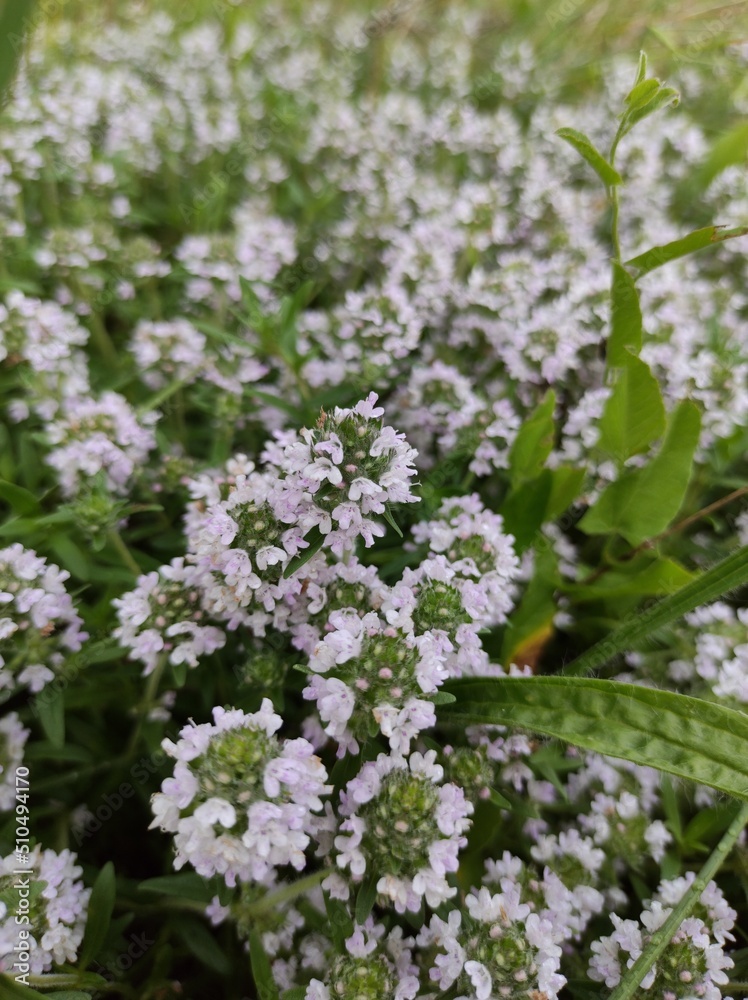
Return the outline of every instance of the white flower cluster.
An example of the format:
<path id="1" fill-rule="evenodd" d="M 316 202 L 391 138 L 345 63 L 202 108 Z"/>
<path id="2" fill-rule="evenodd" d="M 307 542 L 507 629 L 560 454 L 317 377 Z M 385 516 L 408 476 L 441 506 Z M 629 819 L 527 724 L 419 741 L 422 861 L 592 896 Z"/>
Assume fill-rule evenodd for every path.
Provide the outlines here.
<path id="1" fill-rule="evenodd" d="M 17 543 L 0 550 L 0 679 L 0 689 L 6 696 L 23 686 L 36 693 L 52 680 L 62 663 L 66 653 L 78 651 L 88 636 L 82 629 L 82 619 L 77 615 L 71 598 L 64 586 L 70 574 Z"/>
<path id="2" fill-rule="evenodd" d="M 184 726 L 177 743 L 165 739 L 163 749 L 176 760 L 174 775 L 163 782 L 162 790 L 153 797 L 154 822 L 150 825 L 174 834 L 177 869 L 189 862 L 204 878 L 220 873 L 228 884 L 265 878 L 276 867 L 290 865 L 297 870 L 304 869 L 313 813 L 322 809 L 321 796 L 328 791 L 326 770 L 308 742 L 302 738 L 280 742 L 274 735 L 283 723 L 267 698 L 257 713 L 214 708 L 214 723 Z"/>
<path id="3" fill-rule="evenodd" d="M 12 887 L 20 878 L 16 872 L 19 867 L 16 853 L 0 859 L 0 971 L 11 974 L 20 947 L 28 946 L 30 971 L 34 976 L 48 971 L 55 965 L 74 963 L 82 940 L 91 890 L 85 888 L 80 878 L 83 870 L 76 863 L 76 855 L 70 851 L 42 850 L 38 845 L 28 855 L 23 870 L 28 872 L 29 892 L 28 923 L 16 919 L 21 910 L 12 903 L 19 895 Z M 21 937 L 21 931 L 28 932 L 28 937 Z"/>
<path id="4" fill-rule="evenodd" d="M 360 884 L 364 878 L 376 878 L 376 892 L 400 913 L 419 910 L 423 900 L 433 908 L 454 897 L 457 889 L 449 885 L 447 876 L 457 870 L 459 850 L 465 845 L 473 807 L 466 799 L 462 789 L 451 783 L 441 784 L 444 769 L 435 762 L 436 755 L 433 750 L 423 754 L 416 752 L 405 758 L 380 754 L 377 759 L 366 764 L 340 795 L 340 832 L 334 839 L 334 857 L 337 868 L 348 871 L 348 881 L 338 872 L 327 879 L 331 894 L 339 898 L 348 899 L 351 884 Z"/>
<path id="5" fill-rule="evenodd" d="M 194 566 L 185 565 L 183 558 L 176 558 L 169 564 L 139 578 L 135 589 L 112 601 L 120 623 L 113 633 L 123 647 L 127 648 L 131 659 L 140 660 L 145 666 L 144 675 L 151 674 L 163 653 L 171 664 L 185 663 L 192 668 L 197 666 L 199 657 L 210 654 L 225 645 L 225 633 L 214 625 L 202 623 L 205 616 L 199 601 L 198 572 Z"/>

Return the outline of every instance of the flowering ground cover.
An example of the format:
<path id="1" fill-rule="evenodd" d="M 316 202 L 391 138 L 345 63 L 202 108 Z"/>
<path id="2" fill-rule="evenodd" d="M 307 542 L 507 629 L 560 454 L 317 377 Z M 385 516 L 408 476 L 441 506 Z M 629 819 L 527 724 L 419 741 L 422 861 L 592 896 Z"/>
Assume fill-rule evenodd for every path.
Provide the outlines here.
<path id="1" fill-rule="evenodd" d="M 0 8 L 3 98 L 0 127 L 0 997 L 275 1000 L 718 1000 L 748 991 L 748 655 L 748 239 L 748 50 L 732 7 L 684 35 L 645 23 L 655 56 L 640 56 L 636 28 L 595 4 L 558 3 L 543 11 L 465 3 L 189 5 L 123 3 Z"/>

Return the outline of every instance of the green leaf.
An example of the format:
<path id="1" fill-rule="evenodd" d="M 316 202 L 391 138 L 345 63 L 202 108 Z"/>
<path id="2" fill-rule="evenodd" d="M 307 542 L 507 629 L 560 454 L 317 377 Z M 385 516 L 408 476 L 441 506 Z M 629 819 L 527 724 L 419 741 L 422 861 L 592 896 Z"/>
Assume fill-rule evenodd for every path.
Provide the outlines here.
<path id="1" fill-rule="evenodd" d="M 400 538 L 404 538 L 403 533 L 393 516 L 391 510 L 386 506 L 383 515 L 382 515 L 387 522 L 395 531 Z"/>
<path id="2" fill-rule="evenodd" d="M 309 543 L 307 548 L 290 560 L 283 573 L 283 578 L 288 578 L 305 565 L 322 547 L 326 536 L 322 534 L 319 527 L 315 526 L 305 535 L 305 540 Z"/>
<path id="3" fill-rule="evenodd" d="M 270 961 L 264 949 L 261 935 L 257 930 L 251 929 L 248 940 L 252 973 L 260 1000 L 278 1000 L 278 990 L 273 977 Z"/>
<path id="4" fill-rule="evenodd" d="M 534 662 L 539 652 L 553 633 L 553 620 L 557 611 L 555 592 L 560 581 L 555 553 L 551 547 L 538 553 L 534 574 L 518 606 L 511 615 L 504 633 L 500 658 L 502 663 L 507 666 L 513 662 L 521 664 Z"/>
<path id="5" fill-rule="evenodd" d="M 376 871 L 369 871 L 365 875 L 356 897 L 355 910 L 355 920 L 357 924 L 363 925 L 371 912 L 377 897 L 377 884 L 380 874 Z"/>
<path id="6" fill-rule="evenodd" d="M 702 164 L 698 167 L 692 180 L 700 191 L 706 189 L 717 176 L 727 168 L 731 166 L 745 164 L 748 154 L 748 123 L 742 122 L 729 130 L 718 138 Z"/>
<path id="7" fill-rule="evenodd" d="M 231 963 L 228 957 L 218 943 L 214 935 L 204 922 L 196 918 L 180 916 L 172 919 L 172 924 L 191 954 L 206 966 L 223 977 L 231 972 Z"/>
<path id="8" fill-rule="evenodd" d="M 49 994 L 43 994 L 16 981 L 15 977 L 10 977 L 4 974 L 0 973 L 0 992 L 4 1000 L 39 1000 L 40 997 L 49 996 Z"/>
<path id="9" fill-rule="evenodd" d="M 625 266 L 637 269 L 637 279 L 657 268 L 674 260 L 716 245 L 722 242 L 748 234 L 748 227 L 728 228 L 724 226 L 709 226 L 692 232 L 686 236 L 666 244 L 656 246 L 627 261 Z"/>
<path id="10" fill-rule="evenodd" d="M 333 899 L 328 892 L 324 892 L 324 897 L 329 926 L 329 933 L 337 952 L 343 952 L 345 939 L 351 936 L 354 930 L 354 925 L 346 906 L 339 900 Z"/>
<path id="11" fill-rule="evenodd" d="M 600 436 L 598 447 L 621 464 L 634 455 L 645 451 L 652 442 L 662 435 L 666 425 L 666 415 L 659 384 L 647 364 L 625 350 L 625 360 L 618 372 L 618 378 L 606 403 L 600 422 Z"/>
<path id="12" fill-rule="evenodd" d="M 39 721 L 48 739 L 52 745 L 59 748 L 63 746 L 65 741 L 64 695 L 62 688 L 52 683 L 36 695 L 32 702 L 32 711 Z"/>
<path id="13" fill-rule="evenodd" d="M 636 610 L 619 628 L 589 649 L 565 668 L 564 673 L 568 676 L 580 675 L 599 668 L 619 653 L 634 649 L 641 641 L 699 606 L 709 603 L 729 592 L 748 583 L 748 546 L 744 546 L 676 592 L 645 611 Z"/>
<path id="14" fill-rule="evenodd" d="M 454 701 L 454 696 L 444 691 L 438 691 L 429 696 L 429 700 L 435 705 L 449 704 Z"/>
<path id="15" fill-rule="evenodd" d="M 622 184 L 622 179 L 620 175 L 597 149 L 589 138 L 581 132 L 570 128 L 557 129 L 555 134 L 569 143 L 592 168 L 607 187 Z"/>
<path id="16" fill-rule="evenodd" d="M 570 594 L 576 600 L 587 600 L 606 599 L 636 596 L 660 596 L 674 592 L 696 578 L 676 561 L 666 558 L 652 558 L 643 553 L 639 559 L 632 559 L 630 563 L 622 563 L 601 576 L 599 580 L 589 584 L 567 584 L 564 588 L 564 592 Z"/>
<path id="17" fill-rule="evenodd" d="M 513 806 L 511 802 L 495 788 L 491 788 L 489 794 L 489 801 L 494 805 L 502 809 L 508 810 L 512 810 Z"/>
<path id="18" fill-rule="evenodd" d="M 549 390 L 540 404 L 520 428 L 509 452 L 509 473 L 512 486 L 516 488 L 523 483 L 536 478 L 540 473 L 552 449 L 554 440 L 554 426 L 553 417 L 556 400 L 555 392 Z"/>
<path id="19" fill-rule="evenodd" d="M 32 25 L 32 18 L 36 5 L 35 0 L 6 0 L 2 7 L 2 12 L 0 16 L 0 99 L 4 96 L 6 89 L 13 78 L 18 60 L 24 47 L 24 37 Z"/>
<path id="20" fill-rule="evenodd" d="M 83 971 L 97 955 L 106 940 L 113 910 L 116 894 L 115 872 L 112 862 L 107 862 L 100 871 L 94 883 L 90 899 L 83 941 L 79 955 L 79 967 Z"/>
<path id="21" fill-rule="evenodd" d="M 545 520 L 552 520 L 558 517 L 566 511 L 580 493 L 586 474 L 586 469 L 561 465 L 551 471 L 551 490 L 545 514 Z"/>
<path id="22" fill-rule="evenodd" d="M 91 994 L 87 992 L 83 992 L 78 990 L 66 990 L 64 991 L 53 991 L 55 992 L 45 994 L 46 997 L 51 998 L 55 998 L 55 1000 L 91 1000 Z"/>
<path id="23" fill-rule="evenodd" d="M 621 116 L 621 125 L 618 132 L 618 138 L 625 136 L 640 122 L 658 111 L 670 106 L 674 107 L 678 105 L 680 98 L 679 93 L 673 88 L 661 86 L 658 81 L 654 81 L 658 86 L 654 91 L 650 88 L 648 94 L 649 100 L 644 100 L 646 85 L 653 81 L 642 81 L 629 96 L 630 98 L 636 91 L 641 88 L 634 103 L 625 110 Z"/>
<path id="24" fill-rule="evenodd" d="M 660 86 L 659 80 L 653 78 L 639 80 L 626 97 L 624 101 L 629 111 L 642 107 L 651 101 L 655 93 L 659 92 Z"/>
<path id="25" fill-rule="evenodd" d="M 611 331 L 606 344 L 606 361 L 608 370 L 628 364 L 630 354 L 638 355 L 641 349 L 643 337 L 642 315 L 637 291 L 632 277 L 618 261 L 614 261 L 612 265 L 611 286 Z"/>
<path id="26" fill-rule="evenodd" d="M 608 486 L 597 502 L 580 521 L 579 528 L 589 534 L 619 533 L 634 547 L 664 531 L 681 507 L 690 479 L 694 454 L 698 443 L 701 421 L 700 412 L 693 402 L 686 400 L 679 405 L 672 415 L 666 437 L 657 455 L 644 467 L 625 474 Z"/>
<path id="27" fill-rule="evenodd" d="M 532 544 L 542 524 L 548 519 L 547 514 L 553 481 L 551 471 L 545 468 L 536 479 L 524 483 L 509 494 L 500 507 L 500 512 L 504 520 L 504 526 L 507 532 L 514 536 L 515 541 L 514 548 L 519 555 Z"/>
<path id="28" fill-rule="evenodd" d="M 588 750 L 649 766 L 748 800 L 748 758 L 745 753 L 748 737 L 748 714 L 692 697 L 637 685 L 590 678 L 544 676 L 460 680 L 449 683 L 449 688 L 457 697 L 456 705 L 442 708 L 441 719 L 468 725 L 496 725 L 513 726 L 552 736 Z"/>
<path id="29" fill-rule="evenodd" d="M 156 893 L 164 895 L 171 895 L 208 904 L 216 893 L 214 888 L 210 882 L 195 872 L 185 872 L 164 876 L 151 878 L 139 883 L 138 890 L 143 892 Z"/>
<path id="30" fill-rule="evenodd" d="M 23 487 L 4 480 L 0 480 L 0 499 L 4 500 L 17 514 L 27 517 L 32 517 L 40 513 L 41 509 L 39 502 L 33 493 Z"/>

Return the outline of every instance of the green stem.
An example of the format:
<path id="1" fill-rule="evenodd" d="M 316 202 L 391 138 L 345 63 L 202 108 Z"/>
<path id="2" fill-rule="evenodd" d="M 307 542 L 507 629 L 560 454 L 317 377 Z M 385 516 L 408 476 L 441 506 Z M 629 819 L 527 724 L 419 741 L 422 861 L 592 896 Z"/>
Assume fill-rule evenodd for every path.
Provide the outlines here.
<path id="1" fill-rule="evenodd" d="M 716 848 L 702 868 L 695 880 L 664 922 L 651 938 L 638 959 L 626 973 L 618 986 L 610 996 L 608 1000 L 629 1000 L 639 988 L 643 979 L 665 951 L 679 927 L 696 905 L 708 883 L 717 872 L 748 822 L 748 803 L 739 806 L 733 820 Z"/>
<path id="2" fill-rule="evenodd" d="M 145 691 L 143 700 L 137 709 L 138 713 L 137 721 L 132 733 L 125 755 L 125 760 L 129 760 L 135 754 L 142 730 L 146 715 L 155 702 L 159 684 L 168 661 L 168 652 L 163 652 L 160 657 L 154 669 L 149 676 Z"/>
<path id="3" fill-rule="evenodd" d="M 614 252 L 614 257 L 616 261 L 621 261 L 621 250 L 619 232 L 619 218 L 620 206 L 618 186 L 613 184 L 609 189 L 609 197 L 612 215 L 611 226 L 611 236 Z M 615 157 L 618 143 L 620 139 L 620 133 L 617 133 L 611 146 L 609 157 L 609 162 L 611 167 L 615 168 Z"/>
<path id="4" fill-rule="evenodd" d="M 136 561 L 117 530 L 113 528 L 108 533 L 109 540 L 120 556 L 125 566 L 133 572 L 136 577 L 142 576 L 143 571 Z"/>

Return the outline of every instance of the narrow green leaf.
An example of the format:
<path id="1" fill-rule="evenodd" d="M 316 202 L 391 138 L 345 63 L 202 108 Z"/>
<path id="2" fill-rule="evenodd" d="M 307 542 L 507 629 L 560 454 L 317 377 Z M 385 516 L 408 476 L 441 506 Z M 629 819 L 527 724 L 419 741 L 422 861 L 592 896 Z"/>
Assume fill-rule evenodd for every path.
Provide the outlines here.
<path id="1" fill-rule="evenodd" d="M 358 925 L 363 925 L 369 916 L 373 908 L 377 895 L 377 884 L 379 877 L 378 871 L 370 871 L 365 875 L 356 897 L 355 910 L 355 920 Z"/>
<path id="2" fill-rule="evenodd" d="M 666 244 L 656 246 L 627 261 L 625 266 L 637 269 L 637 279 L 657 268 L 671 261 L 716 245 L 727 240 L 743 236 L 748 234 L 748 227 L 728 228 L 724 226 L 709 226 L 692 232 L 684 237 Z"/>
<path id="3" fill-rule="evenodd" d="M 646 450 L 650 444 L 662 435 L 666 426 L 666 413 L 659 384 L 646 363 L 625 350 L 625 360 L 618 372 L 618 378 L 606 403 L 600 422 L 600 436 L 598 447 L 622 464 L 629 458 Z"/>
<path id="4" fill-rule="evenodd" d="M 674 88 L 666 87 L 660 87 L 648 101 L 633 108 L 626 110 L 622 116 L 622 123 L 619 132 L 620 136 L 627 135 L 637 124 L 658 111 L 670 106 L 674 107 L 678 105 L 681 96 Z"/>
<path id="5" fill-rule="evenodd" d="M 659 451 L 645 467 L 626 473 L 607 487 L 596 503 L 580 521 L 579 528 L 589 534 L 602 534 L 617 532 L 634 546 L 662 532 L 676 515 L 682 504 L 690 479 L 694 454 L 698 444 L 701 421 L 699 409 L 690 400 L 684 400 L 672 414 L 667 434 Z"/>
<path id="6" fill-rule="evenodd" d="M 185 872 L 165 876 L 150 878 L 138 884 L 138 891 L 167 895 L 171 895 L 207 904 L 216 893 L 210 882 L 195 872 Z"/>
<path id="7" fill-rule="evenodd" d="M 283 573 L 283 578 L 288 578 L 305 565 L 321 548 L 324 543 L 326 536 L 322 534 L 318 527 L 314 526 L 304 538 L 309 543 L 307 548 L 300 552 L 297 556 L 290 560 Z"/>
<path id="8" fill-rule="evenodd" d="M 611 286 L 611 331 L 606 344 L 606 358 L 608 370 L 627 364 L 630 353 L 638 356 L 641 349 L 643 337 L 642 315 L 637 291 L 632 277 L 618 261 L 614 261 L 612 265 Z"/>
<path id="9" fill-rule="evenodd" d="M 190 953 L 206 966 L 221 976 L 227 976 L 231 970 L 231 963 L 228 957 L 218 943 L 214 935 L 204 922 L 196 918 L 180 916 L 172 919 L 172 923 L 180 937 L 189 950 Z M 254 956 L 251 957 L 254 973 Z"/>
<path id="10" fill-rule="evenodd" d="M 65 738 L 64 698 L 62 688 L 52 684 L 41 691 L 32 702 L 32 711 L 39 721 L 48 739 L 53 746 L 60 747 L 64 746 Z"/>
<path id="11" fill-rule="evenodd" d="M 581 675 L 601 667 L 619 653 L 631 650 L 650 635 L 698 607 L 709 603 L 748 583 L 748 546 L 744 546 L 676 592 L 645 611 L 636 611 L 615 631 L 593 646 L 565 668 L 564 673 L 568 676 Z"/>
<path id="12" fill-rule="evenodd" d="M 644 79 L 636 83 L 624 100 L 627 106 L 629 111 L 642 107 L 651 101 L 654 95 L 660 88 L 660 82 L 654 78 Z"/>
<path id="13" fill-rule="evenodd" d="M 560 128 L 554 133 L 571 145 L 592 168 L 607 187 L 622 184 L 622 179 L 620 175 L 597 149 L 589 138 L 581 132 L 570 128 Z"/>
<path id="14" fill-rule="evenodd" d="M 652 935 L 638 958 L 624 974 L 619 984 L 610 996 L 609 1000 L 629 1000 L 639 991 L 642 980 L 666 950 L 680 926 L 693 910 L 709 882 L 721 867 L 748 822 L 748 805 L 743 805 L 736 808 L 733 820 L 720 842 L 689 887 L 663 923 Z"/>
<path id="15" fill-rule="evenodd" d="M 512 810 L 513 806 L 511 802 L 497 790 L 491 787 L 489 795 L 489 801 L 494 805 L 502 809 Z"/>
<path id="16" fill-rule="evenodd" d="M 81 970 L 84 970 L 97 955 L 106 940 L 116 897 L 115 871 L 112 862 L 107 862 L 100 871 L 94 883 L 90 899 L 85 930 L 78 963 Z"/>
<path id="17" fill-rule="evenodd" d="M 345 951 L 345 939 L 351 936 L 354 930 L 354 925 L 346 906 L 339 900 L 333 899 L 328 892 L 324 892 L 324 897 L 329 926 L 329 933 L 337 952 Z"/>
<path id="18" fill-rule="evenodd" d="M 0 499 L 4 500 L 11 508 L 15 512 L 24 517 L 32 517 L 40 513 L 41 509 L 39 502 L 32 492 L 16 484 L 0 479 Z"/>
<path id="19" fill-rule="evenodd" d="M 442 708 L 441 718 L 467 725 L 501 725 L 518 727 L 552 736 L 588 750 L 649 766 L 748 800 L 748 758 L 745 753 L 748 737 L 748 714 L 673 692 L 606 680 L 557 676 L 463 679 L 449 683 L 449 689 L 458 697 L 455 705 Z"/>
<path id="20" fill-rule="evenodd" d="M 404 538 L 403 533 L 396 521 L 391 511 L 388 507 L 385 507 L 385 511 L 382 515 L 387 522 L 395 531 L 400 538 Z"/>
<path id="21" fill-rule="evenodd" d="M 273 977 L 271 964 L 263 945 L 261 933 L 253 929 L 249 933 L 249 944 L 251 968 L 258 995 L 262 1000 L 278 1000 L 278 990 Z"/>
<path id="22" fill-rule="evenodd" d="M 700 190 L 706 189 L 717 176 L 730 166 L 745 164 L 748 154 L 748 123 L 741 122 L 718 138 L 702 164 L 698 167 L 692 180 Z"/>
<path id="23" fill-rule="evenodd" d="M 645 80 L 647 72 L 647 57 L 645 51 L 640 51 L 636 77 L 635 86 Z"/>
<path id="24" fill-rule="evenodd" d="M 43 994 L 20 983 L 13 977 L 0 973 L 0 992 L 4 1000 L 38 1000 L 48 994 Z"/>

